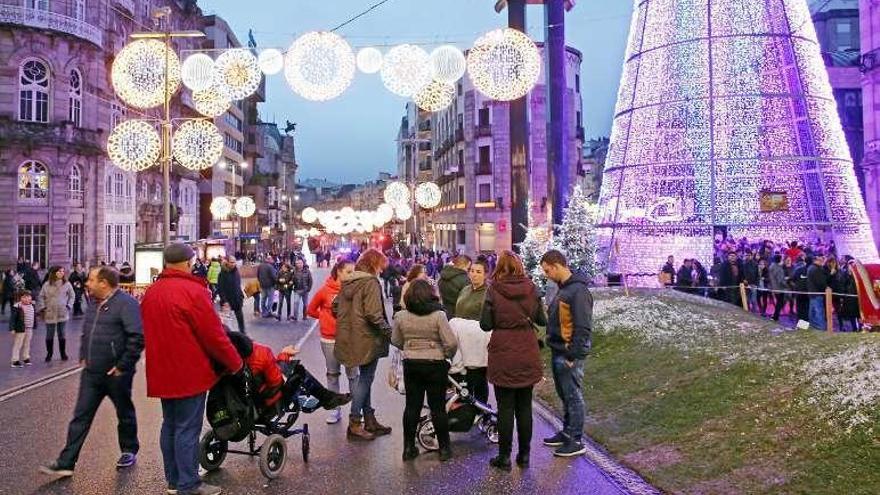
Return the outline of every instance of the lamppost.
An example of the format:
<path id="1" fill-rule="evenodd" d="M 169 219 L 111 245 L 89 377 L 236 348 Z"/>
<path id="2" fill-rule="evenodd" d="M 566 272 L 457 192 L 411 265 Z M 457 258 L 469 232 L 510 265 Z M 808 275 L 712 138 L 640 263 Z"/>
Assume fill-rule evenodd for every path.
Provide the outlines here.
<path id="1" fill-rule="evenodd" d="M 435 182 L 427 181 L 422 182 L 398 180 L 390 183 L 385 187 L 384 198 L 386 203 L 394 208 L 398 218 L 404 222 L 409 219 L 409 215 L 413 216 L 413 239 L 412 243 L 418 245 L 419 237 L 417 214 L 419 208 L 430 210 L 438 206 L 441 199 L 441 192 L 439 187 Z"/>
<path id="2" fill-rule="evenodd" d="M 236 183 L 236 172 L 237 168 L 241 168 L 242 178 L 242 189 L 244 186 L 244 172 L 249 166 L 246 161 L 243 161 L 237 165 L 233 163 L 231 164 L 232 186 L 232 193 L 230 197 L 231 202 L 237 204 Z M 240 240 L 236 236 L 236 226 L 240 235 L 242 229 L 240 223 L 241 218 L 247 218 L 251 215 L 245 216 L 235 215 L 236 219 L 233 221 L 232 236 L 234 245 L 238 251 L 242 251 Z M 226 162 L 221 161 L 218 165 L 221 169 L 226 169 Z"/>
<path id="3" fill-rule="evenodd" d="M 415 190 L 417 186 L 418 174 L 418 145 L 425 143 L 432 143 L 431 139 L 423 138 L 408 137 L 398 139 L 397 141 L 411 146 L 410 160 L 407 164 L 408 169 L 403 181 L 409 188 L 411 201 L 410 206 L 412 211 L 413 229 L 413 242 L 418 245 L 419 228 L 418 223 L 418 211 L 415 200 L 416 198 Z"/>

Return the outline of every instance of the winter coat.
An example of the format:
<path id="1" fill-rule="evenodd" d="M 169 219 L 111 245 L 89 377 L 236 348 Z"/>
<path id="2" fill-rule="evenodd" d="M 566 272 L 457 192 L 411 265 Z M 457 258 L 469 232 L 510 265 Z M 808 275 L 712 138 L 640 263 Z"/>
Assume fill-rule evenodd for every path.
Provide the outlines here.
<path id="1" fill-rule="evenodd" d="M 758 286 L 758 282 L 760 277 L 757 261 L 753 259 L 749 261 L 744 262 L 742 266 L 743 270 L 743 274 L 744 278 L 748 285 L 753 286 Z"/>
<path id="2" fill-rule="evenodd" d="M 237 267 L 228 268 L 223 267 L 218 277 L 217 288 L 217 292 L 222 303 L 228 303 L 233 311 L 241 309 L 243 304 L 243 294 L 241 286 L 241 278 Z"/>
<path id="3" fill-rule="evenodd" d="M 307 310 L 307 316 L 318 319 L 321 339 L 330 342 L 335 342 L 337 327 L 337 321 L 333 314 L 332 308 L 333 302 L 339 294 L 341 286 L 339 280 L 328 277 L 325 283 L 316 293 L 309 303 Z"/>
<path id="4" fill-rule="evenodd" d="M 84 272 L 80 272 L 72 271 L 68 278 L 68 280 L 74 290 L 75 293 L 83 293 L 85 289 L 85 284 L 87 280 L 88 275 Z"/>
<path id="5" fill-rule="evenodd" d="M 41 285 L 39 274 L 37 272 L 33 267 L 29 266 L 25 266 L 22 272 L 22 276 L 25 284 L 25 289 L 29 291 L 34 291 L 39 289 Z"/>
<path id="6" fill-rule="evenodd" d="M 313 285 L 312 275 L 308 268 L 304 267 L 301 271 L 294 268 L 293 273 L 294 291 L 300 294 L 306 294 L 310 293 Z"/>
<path id="7" fill-rule="evenodd" d="M 9 327 L 10 332 L 17 333 L 25 333 L 26 331 L 25 310 L 21 303 L 15 303 L 11 308 Z M 36 328 L 36 313 L 35 308 L 31 303 L 30 307 L 33 312 L 33 327 Z"/>
<path id="8" fill-rule="evenodd" d="M 277 270 L 270 263 L 264 262 L 258 266 L 257 272 L 257 276 L 261 289 L 270 289 L 274 288 L 277 277 Z"/>
<path id="9" fill-rule="evenodd" d="M 269 347 L 256 342 L 252 342 L 252 352 L 244 361 L 258 383 L 257 394 L 262 400 L 264 406 L 273 406 L 282 396 L 281 388 L 284 383 L 284 378 L 279 363 L 285 363 L 289 361 L 291 356 L 285 353 L 281 353 L 276 357 Z"/>
<path id="10" fill-rule="evenodd" d="M 724 261 L 721 267 L 719 277 L 720 277 L 719 284 L 720 286 L 725 287 L 737 286 L 744 281 L 743 265 L 739 260 L 732 264 L 728 261 Z M 736 268 L 736 273 L 734 273 L 734 265 Z"/>
<path id="11" fill-rule="evenodd" d="M 470 283 L 466 271 L 451 265 L 447 265 L 442 268 L 438 285 L 442 303 L 447 315 L 455 315 L 455 306 L 462 289 Z"/>
<path id="12" fill-rule="evenodd" d="M 832 290 L 836 293 L 840 294 L 857 295 L 857 290 L 855 280 L 850 270 L 843 269 L 837 272 L 832 281 Z M 840 318 L 860 318 L 860 312 L 858 297 L 836 296 L 834 297 L 840 297 L 840 302 L 838 310 Z"/>
<path id="13" fill-rule="evenodd" d="M 81 361 L 85 361 L 87 370 L 105 374 L 113 367 L 124 373 L 133 372 L 144 348 L 143 329 L 139 305 L 135 299 L 123 291 L 116 290 L 106 300 L 87 306 L 81 335 L 79 356 Z"/>
<path id="14" fill-rule="evenodd" d="M 546 342 L 554 354 L 560 354 L 570 361 L 584 359 L 591 348 L 591 341 L 593 302 L 593 298 L 588 288 L 588 279 L 580 273 L 574 273 L 564 282 L 560 284 L 556 297 L 551 301 L 548 307 L 547 330 Z"/>
<path id="15" fill-rule="evenodd" d="M 350 367 L 368 364 L 379 358 L 387 356 L 391 332 L 385 310 L 381 284 L 378 278 L 366 272 L 356 271 L 342 283 L 341 289 L 335 301 L 334 314 L 337 322 L 336 341 L 334 348 L 335 357 L 343 364 Z"/>
<path id="16" fill-rule="evenodd" d="M 43 319 L 47 324 L 51 324 L 68 321 L 69 311 L 73 304 L 75 299 L 75 293 L 70 283 L 65 281 L 61 283 L 45 283 L 40 291 L 36 307 L 38 312 L 43 312 Z"/>
<path id="17" fill-rule="evenodd" d="M 542 363 L 536 333 L 530 321 L 538 325 L 547 325 L 546 317 L 535 287 L 531 280 L 524 277 L 510 277 L 492 282 L 488 289 L 480 322 L 481 328 L 485 331 L 493 331 L 488 348 L 488 381 L 498 386 L 510 388 L 520 388 L 532 386 L 540 381 L 543 376 Z"/>
<path id="18" fill-rule="evenodd" d="M 210 293 L 205 280 L 189 273 L 166 268 L 143 296 L 141 307 L 146 347 L 146 362 L 147 396 L 168 399 L 191 397 L 208 391 L 219 379 L 217 370 L 236 372 L 242 367 L 242 360 L 227 336 L 212 303 Z"/>
<path id="19" fill-rule="evenodd" d="M 785 271 L 783 266 L 779 263 L 773 263 L 768 267 L 769 286 L 770 290 L 779 291 L 787 290 L 785 279 Z"/>
<path id="20" fill-rule="evenodd" d="M 693 287 L 692 269 L 684 265 L 682 265 L 677 274 L 676 278 L 676 286 L 680 288 L 689 288 Z"/>
<path id="21" fill-rule="evenodd" d="M 260 293 L 260 285 L 258 279 L 250 279 L 245 285 L 244 292 L 247 297 L 253 297 Z"/>
<path id="22" fill-rule="evenodd" d="M 206 279 L 208 271 L 207 267 L 203 263 L 199 262 L 193 266 L 192 270 L 192 274 L 201 278 Z"/>
<path id="23" fill-rule="evenodd" d="M 217 284 L 222 267 L 218 261 L 212 261 L 208 267 L 207 276 L 208 283 L 213 284 Z"/>
<path id="24" fill-rule="evenodd" d="M 295 282 L 294 281 L 293 272 L 284 270 L 278 271 L 275 287 L 279 292 L 284 293 L 290 293 L 293 291 Z"/>
<path id="25" fill-rule="evenodd" d="M 828 285 L 829 274 L 827 269 L 823 266 L 812 264 L 807 270 L 807 292 L 824 292 Z"/>
<path id="26" fill-rule="evenodd" d="M 488 356 L 488 346 L 491 339 L 492 332 L 485 332 L 480 327 L 479 320 L 468 320 L 460 318 L 453 318 L 449 324 L 459 343 L 457 353 L 453 358 L 450 373 L 460 373 L 468 368 L 487 368 Z"/>
<path id="27" fill-rule="evenodd" d="M 808 292 L 807 272 L 810 267 L 804 263 L 804 264 L 795 265 L 789 278 L 789 283 L 793 290 L 800 292 Z"/>
<path id="28" fill-rule="evenodd" d="M 455 304 L 455 308 L 454 317 L 479 321 L 482 313 L 482 309 L 485 299 L 488 285 L 484 283 L 480 288 L 474 289 L 470 283 L 462 289 L 458 298 Z"/>
<path id="29" fill-rule="evenodd" d="M 391 341 L 392 345 L 402 350 L 403 358 L 410 360 L 421 360 L 442 361 L 455 355 L 458 347 L 458 342 L 447 320 L 445 313 L 438 302 L 428 308 L 414 308 L 397 313 L 393 318 Z"/>

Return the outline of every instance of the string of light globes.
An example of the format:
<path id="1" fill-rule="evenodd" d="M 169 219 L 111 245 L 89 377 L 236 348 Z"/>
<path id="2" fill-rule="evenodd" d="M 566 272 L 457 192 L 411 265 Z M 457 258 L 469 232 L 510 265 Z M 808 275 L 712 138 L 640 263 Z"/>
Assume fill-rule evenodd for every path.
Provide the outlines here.
<path id="1" fill-rule="evenodd" d="M 326 101 L 340 96 L 352 83 L 356 68 L 366 74 L 379 74 L 386 88 L 393 93 L 413 100 L 422 110 L 435 112 L 447 107 L 455 95 L 455 83 L 467 73 L 478 91 L 494 100 L 506 101 L 523 97 L 536 84 L 541 70 L 541 56 L 535 43 L 523 33 L 514 29 L 504 28 L 489 32 L 477 39 L 467 55 L 453 45 L 442 45 L 429 53 L 420 46 L 409 44 L 396 45 L 384 53 L 376 47 L 361 48 L 356 55 L 348 41 L 333 32 L 309 32 L 297 38 L 284 54 L 276 48 L 264 49 L 255 55 L 250 49 L 236 48 L 223 51 L 215 58 L 204 52 L 191 53 L 182 63 L 177 54 L 158 39 L 138 39 L 125 46 L 117 55 L 112 67 L 111 80 L 115 91 L 126 104 L 139 109 L 158 107 L 165 101 L 167 62 L 168 90 L 173 95 L 183 85 L 191 90 L 193 106 L 206 119 L 175 119 L 179 124 L 173 134 L 171 146 L 172 157 L 182 166 L 194 170 L 210 169 L 222 156 L 223 136 L 210 119 L 224 114 L 234 101 L 246 98 L 256 91 L 264 75 L 273 75 L 282 72 L 293 91 L 307 100 Z M 111 160 L 120 168 L 131 171 L 143 170 L 155 164 L 161 153 L 161 139 L 154 122 L 147 120 L 129 120 L 116 125 L 108 138 L 108 153 Z"/>
<path id="2" fill-rule="evenodd" d="M 304 208 L 301 213 L 302 220 L 308 224 L 320 223 L 326 231 L 332 234 L 346 235 L 353 232 L 360 233 L 368 233 L 380 228 L 395 219 L 405 221 L 413 216 L 413 209 L 410 205 L 412 198 L 420 208 L 431 209 L 437 207 L 441 200 L 441 192 L 439 186 L 432 182 L 422 182 L 416 186 L 412 196 L 408 185 L 398 180 L 387 185 L 384 192 L 385 203 L 381 204 L 376 210 L 364 210 L 358 211 L 348 207 L 337 210 L 317 210 L 312 207 Z"/>

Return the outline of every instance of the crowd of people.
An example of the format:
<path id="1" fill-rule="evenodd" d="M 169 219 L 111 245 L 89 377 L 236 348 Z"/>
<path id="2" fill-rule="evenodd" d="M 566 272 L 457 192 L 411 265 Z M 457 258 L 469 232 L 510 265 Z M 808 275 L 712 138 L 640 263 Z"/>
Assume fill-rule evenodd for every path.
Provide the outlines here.
<path id="1" fill-rule="evenodd" d="M 670 256 L 660 272 L 660 279 L 663 284 L 681 291 L 712 297 L 739 306 L 748 307 L 750 311 L 778 321 L 783 314 L 791 315 L 797 321 L 806 321 L 814 329 L 826 330 L 827 319 L 836 315 L 840 331 L 856 331 L 860 330 L 858 299 L 853 269 L 854 259 L 848 255 L 838 257 L 835 243 L 792 241 L 778 244 L 768 240 L 753 243 L 744 238 L 737 241 L 730 239 L 716 242 L 714 260 L 708 271 L 697 259 L 684 259 L 680 266 L 676 266 L 674 257 Z M 832 291 L 833 315 L 826 315 L 825 292 L 829 287 Z M 746 287 L 746 301 L 743 305 L 740 283 Z"/>

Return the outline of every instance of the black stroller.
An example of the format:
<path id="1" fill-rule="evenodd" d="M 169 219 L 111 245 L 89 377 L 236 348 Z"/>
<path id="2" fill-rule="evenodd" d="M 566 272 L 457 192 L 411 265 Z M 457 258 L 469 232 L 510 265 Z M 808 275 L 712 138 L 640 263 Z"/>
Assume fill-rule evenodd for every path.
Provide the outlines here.
<path id="1" fill-rule="evenodd" d="M 282 394 L 279 407 L 268 414 L 259 412 L 257 406 L 258 397 L 253 393 L 260 388 L 246 367 L 244 377 L 224 377 L 210 392 L 208 402 L 208 419 L 212 426 L 211 430 L 204 433 L 200 441 L 199 460 L 201 467 L 207 471 L 218 470 L 229 453 L 259 457 L 259 467 L 263 475 L 270 480 L 279 477 L 287 461 L 287 438 L 301 434 L 301 449 L 304 462 L 308 462 L 310 447 L 310 436 L 308 424 L 294 427 L 301 412 L 310 413 L 318 408 L 317 401 L 312 406 L 300 393 Z M 229 448 L 229 442 L 238 442 L 247 440 L 247 450 L 234 450 Z M 267 438 L 257 447 L 257 433 Z M 238 399 L 229 394 L 239 395 Z"/>
<path id="2" fill-rule="evenodd" d="M 499 437 L 497 426 L 497 412 L 489 406 L 479 401 L 471 394 L 466 382 L 458 383 L 451 375 L 448 379 L 451 386 L 448 390 L 446 404 L 450 432 L 469 432 L 475 423 L 490 443 L 498 443 Z M 439 450 L 439 444 L 430 415 L 426 414 L 420 418 L 417 428 L 417 440 L 421 447 L 429 452 Z"/>

